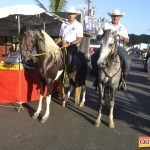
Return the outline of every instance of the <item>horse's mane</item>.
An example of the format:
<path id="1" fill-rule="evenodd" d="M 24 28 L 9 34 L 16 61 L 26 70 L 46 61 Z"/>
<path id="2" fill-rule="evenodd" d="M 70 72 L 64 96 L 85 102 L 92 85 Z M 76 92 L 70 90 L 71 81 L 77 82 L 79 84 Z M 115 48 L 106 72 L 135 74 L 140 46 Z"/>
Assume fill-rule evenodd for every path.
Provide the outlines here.
<path id="1" fill-rule="evenodd" d="M 43 30 L 37 27 L 33 26 L 29 25 L 31 26 L 27 25 L 29 26 L 24 26 L 21 30 L 21 34 L 23 34 L 27 31 L 31 31 L 29 30 L 36 32 L 39 36 L 39 38 L 42 34 L 43 36 L 40 38 L 44 38 L 45 44 L 45 51 L 47 52 L 51 52 L 49 51 L 54 52 L 56 52 L 60 50 L 60 48 L 50 36 Z M 38 34 L 39 33 L 41 34 Z"/>
<path id="2" fill-rule="evenodd" d="M 45 40 L 45 48 L 47 52 L 49 51 L 56 52 L 54 51 L 59 51 L 60 49 L 60 48 L 55 42 L 45 31 L 41 29 L 42 34 L 43 33 Z"/>

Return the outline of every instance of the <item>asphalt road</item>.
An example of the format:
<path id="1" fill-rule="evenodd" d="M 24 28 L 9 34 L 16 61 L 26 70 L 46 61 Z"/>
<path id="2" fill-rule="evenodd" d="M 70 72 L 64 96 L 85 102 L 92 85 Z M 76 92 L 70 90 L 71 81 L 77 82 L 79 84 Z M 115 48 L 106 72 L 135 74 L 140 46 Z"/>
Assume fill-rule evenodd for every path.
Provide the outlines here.
<path id="1" fill-rule="evenodd" d="M 114 111 L 114 115 L 116 126 L 115 130 L 108 127 L 108 112 L 106 107 L 103 111 L 101 128 L 97 128 L 93 125 L 97 115 L 98 105 L 98 93 L 94 90 L 92 86 L 92 82 L 93 78 L 89 76 L 87 80 L 87 88 L 86 103 L 84 108 L 79 108 L 74 106 L 73 98 L 69 101 L 66 108 L 63 108 L 58 100 L 53 100 L 51 104 L 51 115 L 49 119 L 45 124 L 41 124 L 38 120 L 33 120 L 31 116 L 37 107 L 38 102 L 35 102 L 24 104 L 25 109 L 19 113 L 14 109 L 7 107 L 0 107 L 0 150 L 139 150 L 138 145 L 138 137 L 145 135 L 150 136 L 150 82 L 147 78 L 147 73 L 144 72 L 142 63 L 137 57 L 133 57 L 132 69 L 128 78 L 127 83 L 127 91 L 125 92 L 119 91 L 116 97 L 116 103 Z M 45 103 L 44 104 L 43 109 L 44 111 Z"/>

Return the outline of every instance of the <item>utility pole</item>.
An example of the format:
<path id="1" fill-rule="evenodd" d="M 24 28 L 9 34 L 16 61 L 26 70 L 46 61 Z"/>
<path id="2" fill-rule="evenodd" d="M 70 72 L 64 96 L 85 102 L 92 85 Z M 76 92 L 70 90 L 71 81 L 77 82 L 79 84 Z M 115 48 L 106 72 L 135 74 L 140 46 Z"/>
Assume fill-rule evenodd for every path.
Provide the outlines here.
<path id="1" fill-rule="evenodd" d="M 88 8 L 87 12 L 88 11 L 87 13 L 89 17 L 90 15 L 90 6 L 91 0 L 87 0 Z"/>

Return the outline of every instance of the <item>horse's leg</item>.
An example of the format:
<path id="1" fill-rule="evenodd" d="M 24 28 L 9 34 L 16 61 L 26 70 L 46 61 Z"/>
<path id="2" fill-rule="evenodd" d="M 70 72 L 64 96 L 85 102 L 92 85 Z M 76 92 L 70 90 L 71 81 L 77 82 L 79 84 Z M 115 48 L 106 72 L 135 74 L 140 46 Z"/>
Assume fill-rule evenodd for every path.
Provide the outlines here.
<path id="1" fill-rule="evenodd" d="M 82 100 L 80 104 L 81 109 L 83 107 L 84 107 L 85 100 L 86 90 L 86 86 L 84 86 L 86 85 L 82 86 L 83 95 L 82 96 Z"/>
<path id="2" fill-rule="evenodd" d="M 74 88 L 71 84 L 70 87 L 64 87 L 64 96 L 65 94 L 63 104 L 62 106 L 65 107 L 68 100 Z"/>
<path id="3" fill-rule="evenodd" d="M 80 100 L 81 90 L 81 86 L 77 87 L 75 87 L 75 105 L 79 106 L 78 105 L 80 104 Z"/>
<path id="4" fill-rule="evenodd" d="M 40 97 L 37 110 L 32 117 L 34 119 L 36 119 L 39 115 L 42 109 L 42 102 L 45 88 L 45 86 L 44 82 L 40 82 Z"/>
<path id="5" fill-rule="evenodd" d="M 50 108 L 51 98 L 53 86 L 53 81 L 51 80 L 48 82 L 47 80 L 47 90 L 46 103 L 46 110 L 44 115 L 41 120 L 41 123 L 47 122 L 45 121 L 48 119 L 50 112 Z"/>
<path id="6" fill-rule="evenodd" d="M 74 89 L 74 86 L 72 85 L 71 84 L 69 90 L 67 94 L 68 98 L 69 98 L 71 94 Z"/>
<path id="7" fill-rule="evenodd" d="M 111 128 L 115 128 L 114 120 L 113 117 L 113 113 L 115 102 L 115 97 L 116 91 L 117 90 L 113 89 L 111 94 L 110 107 L 109 120 L 109 127 Z"/>
<path id="8" fill-rule="evenodd" d="M 51 99 L 51 95 L 48 95 L 46 98 L 46 109 L 45 114 L 42 118 L 41 123 L 45 123 L 47 120 L 49 116 L 50 112 L 50 105 Z"/>
<path id="9" fill-rule="evenodd" d="M 95 122 L 95 126 L 98 127 L 100 127 L 101 122 L 101 118 L 102 114 L 101 114 L 103 103 L 104 105 L 104 99 L 103 101 L 104 93 L 104 87 L 100 84 L 99 83 L 99 88 L 100 86 L 99 91 L 100 105 L 97 118 Z"/>
<path id="10" fill-rule="evenodd" d="M 40 97 L 37 110 L 32 117 L 34 119 L 36 119 L 39 115 L 42 109 L 42 105 L 43 95 L 40 95 Z"/>
<path id="11" fill-rule="evenodd" d="M 65 107 L 68 100 L 68 95 L 69 87 L 64 87 L 64 98 L 62 106 Z"/>

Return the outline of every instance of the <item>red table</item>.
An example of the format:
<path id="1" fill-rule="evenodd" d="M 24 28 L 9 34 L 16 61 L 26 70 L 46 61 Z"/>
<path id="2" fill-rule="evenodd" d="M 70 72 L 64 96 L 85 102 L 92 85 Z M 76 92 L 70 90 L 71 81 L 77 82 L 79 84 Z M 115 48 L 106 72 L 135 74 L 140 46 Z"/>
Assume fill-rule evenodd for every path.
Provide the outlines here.
<path id="1" fill-rule="evenodd" d="M 34 101 L 39 99 L 40 93 L 39 84 L 39 80 L 38 73 L 34 70 L 25 70 L 27 71 L 21 70 L 17 70 L 19 71 L 13 70 L 0 70 L 0 103 L 3 104 L 9 103 L 24 102 L 29 102 Z"/>

